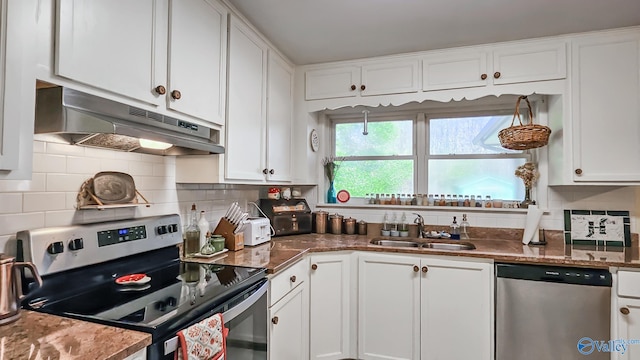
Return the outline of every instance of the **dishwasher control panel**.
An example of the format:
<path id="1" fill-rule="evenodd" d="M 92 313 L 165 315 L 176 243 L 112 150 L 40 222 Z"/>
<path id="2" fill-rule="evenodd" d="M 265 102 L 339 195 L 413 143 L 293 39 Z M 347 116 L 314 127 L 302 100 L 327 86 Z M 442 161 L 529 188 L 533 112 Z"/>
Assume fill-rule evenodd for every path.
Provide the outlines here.
<path id="1" fill-rule="evenodd" d="M 612 283 L 611 273 L 605 269 L 595 269 L 551 266 L 535 265 L 513 264 L 496 264 L 496 277 L 525 280 L 553 282 L 582 285 L 603 286 L 611 287 Z"/>

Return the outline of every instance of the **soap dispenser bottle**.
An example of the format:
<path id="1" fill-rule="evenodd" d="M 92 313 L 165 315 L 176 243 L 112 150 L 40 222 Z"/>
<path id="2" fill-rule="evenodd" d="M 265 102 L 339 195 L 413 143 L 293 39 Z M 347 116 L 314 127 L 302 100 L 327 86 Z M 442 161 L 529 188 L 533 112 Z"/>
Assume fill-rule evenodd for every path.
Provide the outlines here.
<path id="1" fill-rule="evenodd" d="M 461 226 L 460 238 L 463 239 L 469 239 L 469 236 L 467 230 L 470 225 L 467 220 L 467 214 L 463 214 L 463 218 L 460 226 Z"/>
<path id="2" fill-rule="evenodd" d="M 454 216 L 453 219 L 453 221 L 450 226 L 450 235 L 452 240 L 459 240 L 460 238 L 460 233 L 459 224 L 457 223 L 456 216 Z"/>

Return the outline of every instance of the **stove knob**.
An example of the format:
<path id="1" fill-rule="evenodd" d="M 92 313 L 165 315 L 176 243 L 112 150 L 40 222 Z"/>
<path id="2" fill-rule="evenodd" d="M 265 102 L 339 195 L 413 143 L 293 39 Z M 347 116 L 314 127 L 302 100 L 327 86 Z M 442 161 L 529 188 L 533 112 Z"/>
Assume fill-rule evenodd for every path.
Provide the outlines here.
<path id="1" fill-rule="evenodd" d="M 170 224 L 169 226 L 168 224 L 168 229 L 169 233 L 176 233 L 178 231 L 178 227 L 177 224 Z"/>
<path id="2" fill-rule="evenodd" d="M 177 305 L 177 299 L 174 297 L 168 297 L 166 301 L 167 305 L 172 307 Z"/>
<path id="3" fill-rule="evenodd" d="M 157 228 L 157 232 L 159 235 L 163 235 L 167 233 L 167 226 L 163 225 L 164 226 L 158 226 Z"/>
<path id="4" fill-rule="evenodd" d="M 83 249 L 83 238 L 78 238 L 71 240 L 68 245 L 70 250 L 75 251 L 82 249 Z"/>
<path id="5" fill-rule="evenodd" d="M 155 305 L 156 310 L 163 312 L 166 310 L 166 306 L 167 306 L 166 302 L 162 301 L 157 301 Z"/>
<path id="6" fill-rule="evenodd" d="M 46 250 L 50 255 L 55 255 L 63 252 L 64 250 L 64 243 L 60 241 L 58 242 L 50 243 Z"/>

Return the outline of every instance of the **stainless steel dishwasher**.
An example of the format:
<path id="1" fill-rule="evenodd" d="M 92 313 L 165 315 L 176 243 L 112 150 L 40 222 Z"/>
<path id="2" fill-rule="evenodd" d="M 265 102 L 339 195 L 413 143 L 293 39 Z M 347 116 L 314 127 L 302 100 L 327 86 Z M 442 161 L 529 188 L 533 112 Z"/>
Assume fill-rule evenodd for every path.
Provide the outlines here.
<path id="1" fill-rule="evenodd" d="M 611 353 L 600 351 L 605 349 L 598 346 L 610 340 L 611 285 L 613 280 L 608 270 L 528 265 L 496 264 L 496 360 L 581 360 L 610 359 Z"/>

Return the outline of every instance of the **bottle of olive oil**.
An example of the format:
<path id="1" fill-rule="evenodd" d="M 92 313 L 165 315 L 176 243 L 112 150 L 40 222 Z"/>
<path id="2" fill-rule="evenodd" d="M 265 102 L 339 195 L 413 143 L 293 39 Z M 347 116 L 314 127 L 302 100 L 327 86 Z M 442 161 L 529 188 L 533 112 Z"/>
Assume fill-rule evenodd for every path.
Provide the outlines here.
<path id="1" fill-rule="evenodd" d="M 197 218 L 196 205 L 192 204 L 189 222 L 188 226 L 185 230 L 183 236 L 183 256 L 187 258 L 191 257 L 199 251 L 200 247 L 200 231 L 197 222 L 198 222 Z"/>

